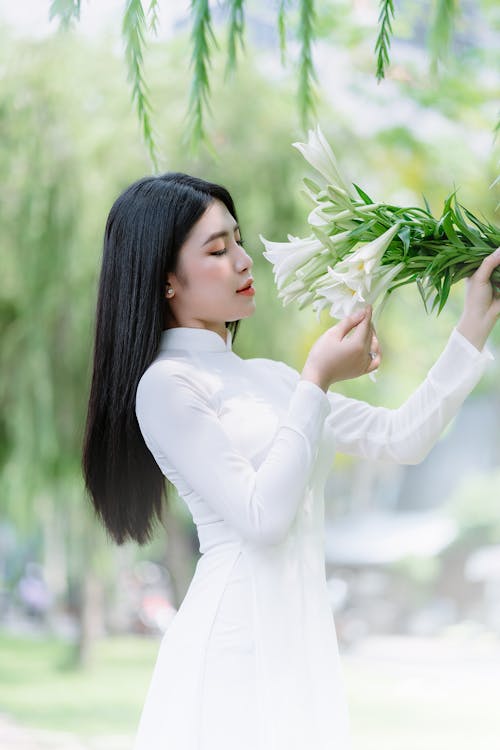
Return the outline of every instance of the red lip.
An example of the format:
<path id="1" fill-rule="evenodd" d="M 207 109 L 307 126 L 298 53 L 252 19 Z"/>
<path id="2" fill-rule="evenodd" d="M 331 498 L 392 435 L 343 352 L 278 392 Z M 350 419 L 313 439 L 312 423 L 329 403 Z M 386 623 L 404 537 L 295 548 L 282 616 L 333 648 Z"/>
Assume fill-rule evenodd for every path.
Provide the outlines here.
<path id="1" fill-rule="evenodd" d="M 237 292 L 243 291 L 244 289 L 248 289 L 252 284 L 254 280 L 252 279 L 254 278 L 250 278 L 245 284 L 245 285 L 238 289 Z"/>

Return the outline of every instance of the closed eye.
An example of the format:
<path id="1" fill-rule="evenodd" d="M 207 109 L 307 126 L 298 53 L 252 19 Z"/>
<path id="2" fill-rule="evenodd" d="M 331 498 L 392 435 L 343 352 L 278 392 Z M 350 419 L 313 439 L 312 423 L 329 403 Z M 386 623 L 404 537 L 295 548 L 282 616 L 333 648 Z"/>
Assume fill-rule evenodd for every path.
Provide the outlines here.
<path id="1" fill-rule="evenodd" d="M 219 256 L 224 254 L 227 252 L 227 248 L 225 248 L 219 251 L 215 251 L 209 254 Z M 239 239 L 241 240 L 237 240 L 237 244 L 241 245 L 239 246 L 244 246 L 244 244 L 243 240 Z"/>

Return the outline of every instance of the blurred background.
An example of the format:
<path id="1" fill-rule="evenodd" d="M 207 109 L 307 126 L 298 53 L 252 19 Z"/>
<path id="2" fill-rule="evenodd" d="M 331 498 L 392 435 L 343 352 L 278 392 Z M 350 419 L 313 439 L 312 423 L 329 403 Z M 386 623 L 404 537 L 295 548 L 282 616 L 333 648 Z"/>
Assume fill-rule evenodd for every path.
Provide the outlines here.
<path id="1" fill-rule="evenodd" d="M 92 517 L 82 487 L 80 453 L 91 368 L 92 333 L 104 226 L 111 204 L 125 186 L 151 170 L 127 84 L 120 30 L 122 4 L 109 0 L 82 5 L 81 22 L 64 34 L 50 18 L 48 1 L 0 4 L 1 339 L 0 418 L 0 744 L 6 748 L 115 749 L 130 748 L 162 635 L 185 595 L 199 555 L 196 532 L 183 501 L 174 499 L 152 544 L 112 546 Z M 354 750 L 458 750 L 500 747 L 499 681 L 500 676 L 500 324 L 487 344 L 496 358 L 428 457 L 418 466 L 399 466 L 335 455 L 326 489 L 326 557 L 329 588 L 349 696 Z M 498 193 L 489 188 L 499 171 L 500 154 L 493 130 L 498 119 L 500 10 L 496 1 L 463 2 L 453 38 L 453 54 L 437 77 L 429 71 L 428 21 L 434 2 L 398 2 L 390 68 L 381 84 L 376 83 L 374 55 L 378 6 L 369 0 L 317 2 L 319 39 L 313 49 L 321 95 L 316 118 L 337 154 L 344 173 L 378 200 L 422 206 L 424 194 L 436 214 L 454 186 L 466 207 L 498 224 Z M 242 357 L 260 356 L 283 360 L 300 370 L 312 342 L 334 322 L 325 314 L 319 323 L 310 309 L 281 308 L 258 234 L 274 240 L 310 234 L 305 220 L 310 207 L 300 190 L 302 176 L 313 173 L 291 143 L 307 137 L 299 124 L 296 102 L 296 47 L 290 25 L 289 67 L 280 66 L 275 6 L 255 0 L 246 7 L 246 51 L 233 78 L 223 81 L 225 49 L 212 57 L 210 133 L 218 158 L 203 150 L 191 157 L 181 146 L 191 75 L 188 3 L 161 9 L 158 39 L 148 43 L 145 67 L 163 159 L 160 169 L 190 172 L 226 185 L 234 196 L 257 288 L 255 315 L 241 323 L 233 348 Z M 377 328 L 385 356 L 375 384 L 366 377 L 338 384 L 340 393 L 395 408 L 416 388 L 439 355 L 461 313 L 465 289 L 461 281 L 440 316 L 427 316 L 416 288 L 404 287 L 390 298 Z M 224 47 L 226 13 L 220 3 L 212 5 L 214 25 Z"/>

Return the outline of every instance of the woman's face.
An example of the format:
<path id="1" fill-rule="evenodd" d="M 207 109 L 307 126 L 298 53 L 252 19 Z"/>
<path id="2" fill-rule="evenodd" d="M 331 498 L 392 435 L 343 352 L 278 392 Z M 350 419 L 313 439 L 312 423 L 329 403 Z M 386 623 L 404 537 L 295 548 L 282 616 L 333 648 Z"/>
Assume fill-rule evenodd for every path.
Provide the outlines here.
<path id="1" fill-rule="evenodd" d="M 236 292 L 251 278 L 252 259 L 239 243 L 241 236 L 235 219 L 221 201 L 215 198 L 192 228 L 179 253 L 178 264 L 178 275 L 172 273 L 168 274 L 166 289 L 170 286 L 175 292 L 166 296 L 175 319 L 167 325 L 208 328 L 221 334 L 226 339 L 225 322 L 242 319 L 252 315 L 255 309 L 255 299 L 253 295 Z"/>

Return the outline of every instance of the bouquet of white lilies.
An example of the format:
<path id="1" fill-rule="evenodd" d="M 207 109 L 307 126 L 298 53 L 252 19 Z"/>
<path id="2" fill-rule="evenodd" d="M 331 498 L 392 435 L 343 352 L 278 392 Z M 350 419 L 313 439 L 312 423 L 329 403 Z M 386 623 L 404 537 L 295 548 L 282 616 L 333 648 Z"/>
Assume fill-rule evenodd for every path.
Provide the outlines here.
<path id="1" fill-rule="evenodd" d="M 390 293 L 398 287 L 413 282 L 417 284 L 427 312 L 438 306 L 438 315 L 444 307 L 452 285 L 475 271 L 485 257 L 500 245 L 500 229 L 486 221 L 482 221 L 457 202 L 455 191 L 446 199 L 441 218 L 434 218 L 425 199 L 425 209 L 414 207 L 401 207 L 373 201 L 359 186 L 353 183 L 355 193 L 341 176 L 335 156 L 318 125 L 316 131 L 310 130 L 308 143 L 292 143 L 322 176 L 322 186 L 307 177 L 303 179 L 305 192 L 315 205 L 307 217 L 312 233 L 305 239 L 288 235 L 288 242 L 272 242 L 259 235 L 266 249 L 263 254 L 272 264 L 279 297 L 285 305 L 296 300 L 300 309 L 311 303 L 319 321 L 321 310 L 329 306 L 330 317 L 340 319 L 369 304 L 373 305 L 373 321 L 377 320 Z M 490 277 L 495 288 L 500 288 L 500 267 Z"/>

